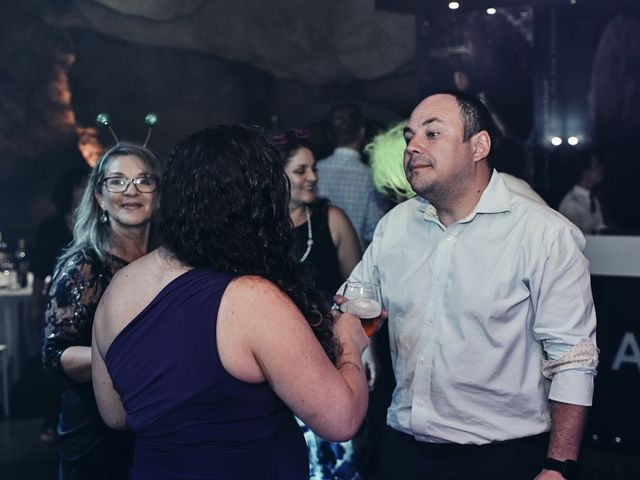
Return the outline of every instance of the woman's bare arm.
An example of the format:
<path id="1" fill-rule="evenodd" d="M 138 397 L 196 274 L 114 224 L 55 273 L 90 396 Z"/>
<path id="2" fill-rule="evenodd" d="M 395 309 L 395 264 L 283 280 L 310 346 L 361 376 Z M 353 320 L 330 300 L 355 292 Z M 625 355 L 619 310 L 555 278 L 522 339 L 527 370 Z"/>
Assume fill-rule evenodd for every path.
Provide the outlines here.
<path id="1" fill-rule="evenodd" d="M 351 438 L 357 431 L 367 411 L 368 389 L 360 357 L 368 341 L 358 319 L 349 314 L 337 314 L 334 330 L 342 348 L 336 367 L 331 363 L 304 317 L 289 298 L 272 283 L 259 277 L 240 277 L 231 283 L 223 296 L 218 317 L 217 337 L 219 354 L 224 367 L 233 377 L 249 382 L 268 381 L 275 392 L 309 428 L 322 437 L 332 441 L 341 441 Z"/>
<path id="2" fill-rule="evenodd" d="M 329 210 L 329 228 L 333 242 L 337 250 L 342 279 L 346 280 L 361 258 L 361 251 L 356 232 L 351 222 L 341 209 L 330 205 Z"/>

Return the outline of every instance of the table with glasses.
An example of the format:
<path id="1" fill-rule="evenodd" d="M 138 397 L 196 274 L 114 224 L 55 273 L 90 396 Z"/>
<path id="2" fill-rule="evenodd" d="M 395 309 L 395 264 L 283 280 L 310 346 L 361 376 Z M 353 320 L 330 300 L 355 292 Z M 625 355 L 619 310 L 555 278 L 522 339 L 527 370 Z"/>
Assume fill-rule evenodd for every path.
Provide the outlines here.
<path id="1" fill-rule="evenodd" d="M 6 347 L 0 351 L 0 367 L 2 367 L 2 397 L 5 416 L 9 414 L 9 394 L 8 390 L 20 377 L 27 360 L 39 351 L 39 340 L 28 322 L 28 309 L 33 286 L 33 278 L 30 273 L 27 287 L 17 288 L 0 288 L 0 344 Z"/>

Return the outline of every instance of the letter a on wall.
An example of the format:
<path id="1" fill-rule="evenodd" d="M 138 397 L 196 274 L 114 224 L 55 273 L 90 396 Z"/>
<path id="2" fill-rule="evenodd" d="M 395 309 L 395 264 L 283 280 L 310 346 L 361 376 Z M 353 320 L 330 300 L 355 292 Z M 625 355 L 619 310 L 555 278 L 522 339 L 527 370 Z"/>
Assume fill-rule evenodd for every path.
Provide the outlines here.
<path id="1" fill-rule="evenodd" d="M 631 332 L 626 332 L 623 337 L 611 368 L 615 371 L 620 369 L 621 364 L 628 363 L 636 365 L 640 372 L 640 349 L 634 334 Z"/>

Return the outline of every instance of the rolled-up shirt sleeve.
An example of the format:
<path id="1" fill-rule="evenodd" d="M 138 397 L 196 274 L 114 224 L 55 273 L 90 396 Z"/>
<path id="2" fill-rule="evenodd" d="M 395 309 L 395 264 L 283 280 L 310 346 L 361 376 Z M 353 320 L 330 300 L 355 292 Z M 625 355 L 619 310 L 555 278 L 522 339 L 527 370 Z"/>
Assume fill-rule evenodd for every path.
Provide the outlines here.
<path id="1" fill-rule="evenodd" d="M 533 329 L 536 340 L 540 341 L 544 351 L 543 374 L 552 381 L 548 399 L 571 404 L 590 406 L 592 402 L 594 379 L 598 362 L 598 350 L 596 344 L 596 317 L 592 296 L 588 261 L 583 254 L 584 238 L 575 227 L 564 227 L 552 232 L 547 232 L 547 238 L 543 240 L 547 246 L 542 251 L 535 280 L 539 286 L 532 297 L 536 309 Z"/>

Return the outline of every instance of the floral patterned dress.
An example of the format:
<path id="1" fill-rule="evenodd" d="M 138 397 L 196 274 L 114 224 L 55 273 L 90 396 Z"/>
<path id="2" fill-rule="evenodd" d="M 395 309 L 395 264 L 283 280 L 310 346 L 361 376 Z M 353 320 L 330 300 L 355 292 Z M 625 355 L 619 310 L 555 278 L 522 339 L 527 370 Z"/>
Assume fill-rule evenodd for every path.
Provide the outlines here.
<path id="1" fill-rule="evenodd" d="M 309 455 L 309 464 L 310 480 L 361 480 L 354 457 L 354 450 L 352 441 L 339 443 L 327 441 L 318 436 L 305 425 L 297 416 L 296 419 L 303 432 Z"/>
<path id="2" fill-rule="evenodd" d="M 331 299 L 342 282 L 337 252 L 332 240 L 328 222 L 328 203 L 321 200 L 312 205 L 311 225 L 313 240 L 313 245 L 304 264 L 309 267 L 318 287 L 327 299 Z M 337 443 L 327 441 L 316 435 L 298 419 L 297 420 L 303 431 L 309 454 L 309 460 L 310 480 L 360 480 L 360 476 L 357 467 L 357 458 L 352 441 Z M 295 241 L 295 249 L 297 258 L 301 258 L 307 246 L 308 236 L 308 226 L 306 222 L 294 229 Z"/>

